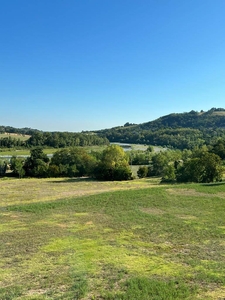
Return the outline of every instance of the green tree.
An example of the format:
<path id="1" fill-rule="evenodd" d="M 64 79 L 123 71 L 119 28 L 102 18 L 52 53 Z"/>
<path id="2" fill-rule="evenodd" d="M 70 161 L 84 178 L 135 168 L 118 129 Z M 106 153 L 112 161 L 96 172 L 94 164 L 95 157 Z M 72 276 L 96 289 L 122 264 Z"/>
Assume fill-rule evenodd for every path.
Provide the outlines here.
<path id="1" fill-rule="evenodd" d="M 20 177 L 18 178 L 22 178 L 25 174 L 24 165 L 24 159 L 22 158 L 18 158 L 15 156 L 13 156 L 10 160 L 10 167 L 14 175 Z"/>
<path id="2" fill-rule="evenodd" d="M 49 177 L 59 177 L 60 175 L 60 171 L 59 166 L 55 165 L 49 165 L 48 172 Z"/>
<path id="3" fill-rule="evenodd" d="M 207 183 L 215 181 L 219 181 L 222 179 L 223 169 L 221 165 L 221 160 L 219 156 L 213 153 L 210 153 L 206 151 L 201 151 L 200 149 L 198 153 L 196 152 L 194 157 L 184 162 L 184 164 L 177 169 L 177 173 L 176 177 L 178 182 L 192 182 Z"/>
<path id="4" fill-rule="evenodd" d="M 85 149 L 83 148 L 74 147 L 74 148 L 65 149 L 59 150 L 55 152 L 51 160 L 50 165 L 50 171 L 49 175 L 51 176 L 53 170 L 53 168 L 56 175 L 58 171 L 59 172 L 57 176 L 66 176 L 70 177 L 79 176 L 87 176 L 91 174 L 94 167 L 96 163 L 95 157 L 87 153 Z"/>
<path id="5" fill-rule="evenodd" d="M 225 140 L 221 139 L 219 139 L 212 147 L 212 148 L 211 152 L 215 154 L 216 154 L 222 158 L 220 159 L 225 159 Z"/>
<path id="6" fill-rule="evenodd" d="M 94 174 L 93 174 L 97 179 L 106 180 L 128 180 L 132 178 L 132 174 L 128 161 L 128 157 L 124 151 L 120 146 L 116 145 L 110 145 L 102 152 L 101 159 L 97 164 L 97 166 L 94 170 Z"/>
<path id="7" fill-rule="evenodd" d="M 154 148 L 151 146 L 147 146 L 149 147 L 145 150 L 148 152 L 154 152 Z"/>
<path id="8" fill-rule="evenodd" d="M 147 177 L 148 171 L 148 167 L 146 166 L 140 166 L 137 172 L 137 174 L 139 178 L 143 178 Z"/>
<path id="9" fill-rule="evenodd" d="M 162 176 L 164 168 L 167 166 L 170 161 L 170 156 L 169 158 L 168 153 L 164 152 L 160 152 L 156 154 L 152 157 L 152 174 L 150 175 L 157 176 Z"/>
<path id="10" fill-rule="evenodd" d="M 47 173 L 48 167 L 49 159 L 45 153 L 44 153 L 42 148 L 40 147 L 35 147 L 37 148 L 33 148 L 30 152 L 30 156 L 25 160 L 24 167 L 25 173 L 27 176 L 36 177 L 46 177 L 48 172 Z"/>
<path id="11" fill-rule="evenodd" d="M 0 174 L 1 176 L 5 175 L 7 167 L 7 163 L 3 160 L 0 160 Z"/>
<path id="12" fill-rule="evenodd" d="M 32 176 L 37 177 L 48 177 L 48 165 L 44 160 L 40 159 L 36 159 L 34 168 L 33 168 L 32 172 Z"/>
<path id="13" fill-rule="evenodd" d="M 176 181 L 176 177 L 174 164 L 170 164 L 166 166 L 163 170 L 162 182 L 174 182 Z"/>

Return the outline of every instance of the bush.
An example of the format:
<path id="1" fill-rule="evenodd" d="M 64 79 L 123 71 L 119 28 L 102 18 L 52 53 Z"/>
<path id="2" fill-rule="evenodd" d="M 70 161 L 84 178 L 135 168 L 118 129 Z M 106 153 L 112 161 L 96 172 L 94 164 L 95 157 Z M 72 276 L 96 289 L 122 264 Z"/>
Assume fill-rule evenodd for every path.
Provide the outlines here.
<path id="1" fill-rule="evenodd" d="M 140 166 L 137 172 L 137 174 L 139 178 L 143 178 L 147 177 L 148 173 L 148 167 L 146 166 Z"/>

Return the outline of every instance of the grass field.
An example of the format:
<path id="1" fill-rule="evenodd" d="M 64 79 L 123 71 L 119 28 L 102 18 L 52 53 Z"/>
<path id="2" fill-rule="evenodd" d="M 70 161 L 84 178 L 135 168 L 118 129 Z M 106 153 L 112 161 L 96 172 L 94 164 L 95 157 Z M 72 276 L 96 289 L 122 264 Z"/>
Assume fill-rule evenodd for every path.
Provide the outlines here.
<path id="1" fill-rule="evenodd" d="M 2 148 L 1 150 L 0 148 L 0 156 L 8 155 L 11 156 L 26 155 L 30 155 L 30 149 L 22 149 L 18 150 L 13 148 L 11 149 L 6 149 Z M 91 146 L 81 147 L 83 148 L 87 151 L 89 152 L 92 151 L 102 151 L 108 146 L 102 145 L 104 146 Z M 133 150 L 140 150 L 144 151 L 149 147 L 146 145 L 133 144 L 132 147 Z M 61 149 L 53 148 L 46 148 L 42 151 L 46 154 L 52 154 Z M 159 147 L 154 146 L 154 151 L 157 152 L 165 150 L 165 148 Z M 2 134 L 3 137 L 7 136 Z M 0 137 L 1 139 L 1 135 L 0 133 Z"/>
<path id="2" fill-rule="evenodd" d="M 28 155 L 30 155 L 30 149 L 22 149 L 18 150 L 11 148 L 13 149 L 6 149 L 2 148 L 1 150 L 0 148 L 0 156 L 8 155 L 11 156 Z M 105 146 L 89 146 L 85 147 L 81 147 L 89 151 L 101 151 L 107 147 Z M 46 154 L 54 154 L 56 151 L 61 150 L 62 150 L 62 148 L 56 149 L 58 148 L 46 148 L 42 151 Z"/>
<path id="3" fill-rule="evenodd" d="M 30 149 L 18 149 L 18 150 L 13 148 L 11 149 L 7 149 L 7 150 L 3 148 L 2 148 L 0 152 L 0 156 L 15 156 L 26 155 L 30 155 Z M 52 148 L 46 148 L 48 149 L 43 149 L 43 152 L 46 154 L 51 154 L 55 153 L 58 149 Z"/>
<path id="4" fill-rule="evenodd" d="M 30 135 L 25 135 L 13 133 L 5 133 L 1 134 L 0 132 L 0 138 L 5 138 L 11 136 L 13 138 L 19 139 L 23 141 L 25 141 L 30 138 Z"/>
<path id="5" fill-rule="evenodd" d="M 21 300 L 65 299 L 148 300 L 172 300 L 181 299 L 206 300 L 212 299 L 225 300 L 225 183 L 215 184 L 159 185 L 158 180 L 137 180 L 126 182 L 99 182 L 86 179 L 0 179 L 0 300 L 16 299 Z"/>

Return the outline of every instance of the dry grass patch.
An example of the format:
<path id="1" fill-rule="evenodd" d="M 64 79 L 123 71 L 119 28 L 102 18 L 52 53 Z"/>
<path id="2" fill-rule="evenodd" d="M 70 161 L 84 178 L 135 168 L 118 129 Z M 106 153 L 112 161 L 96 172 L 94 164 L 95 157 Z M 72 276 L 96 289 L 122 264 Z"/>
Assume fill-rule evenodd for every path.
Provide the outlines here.
<path id="1" fill-rule="evenodd" d="M 18 179 L 0 180 L 0 200 L 1 198 L 0 206 L 3 207 L 16 204 L 55 200 L 65 198 L 77 197 L 97 194 L 110 191 L 124 190 L 144 188 L 148 188 L 157 183 L 154 179 L 153 183 L 149 180 L 138 180 L 118 182 L 105 182 L 97 181 L 86 178 L 81 179 L 77 178 L 72 179 L 64 178 L 57 178 L 37 179 L 31 178 L 33 179 Z"/>
<path id="2" fill-rule="evenodd" d="M 200 192 L 201 191 L 196 191 L 195 189 L 177 188 L 169 188 L 165 190 L 170 194 L 177 196 L 181 196 L 196 197 L 203 197 L 208 198 L 217 197 L 225 199 L 225 193 L 223 192 L 217 192 L 216 194 Z"/>
<path id="3" fill-rule="evenodd" d="M 192 215 L 176 215 L 178 218 L 186 220 L 193 220 L 197 219 L 197 217 Z"/>
<path id="4" fill-rule="evenodd" d="M 223 287 L 223 288 L 210 291 L 207 292 L 200 296 L 199 299 L 206 300 L 204 299 L 217 300 L 224 300 L 225 298 L 225 287 Z"/>
<path id="5" fill-rule="evenodd" d="M 165 190 L 167 191 L 167 192 L 174 195 L 185 196 L 203 197 L 212 197 L 212 195 L 210 194 L 199 192 L 194 189 L 187 189 L 183 188 L 175 189 L 170 188 Z"/>

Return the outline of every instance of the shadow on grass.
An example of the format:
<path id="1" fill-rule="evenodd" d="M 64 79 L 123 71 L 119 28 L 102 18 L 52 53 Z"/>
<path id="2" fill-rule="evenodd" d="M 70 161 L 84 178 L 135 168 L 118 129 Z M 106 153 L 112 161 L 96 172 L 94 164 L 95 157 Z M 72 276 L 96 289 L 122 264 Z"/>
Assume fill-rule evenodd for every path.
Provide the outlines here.
<path id="1" fill-rule="evenodd" d="M 66 183 L 81 182 L 91 182 L 96 181 L 95 179 L 88 177 L 74 177 L 72 178 L 67 178 L 59 180 L 53 180 L 48 182 L 53 183 L 58 183 L 56 184 L 62 183 Z"/>
<path id="2" fill-rule="evenodd" d="M 225 185 L 225 184 L 224 180 L 223 182 L 219 182 L 205 183 L 200 185 L 207 187 L 208 185 L 208 187 L 215 186 Z"/>

